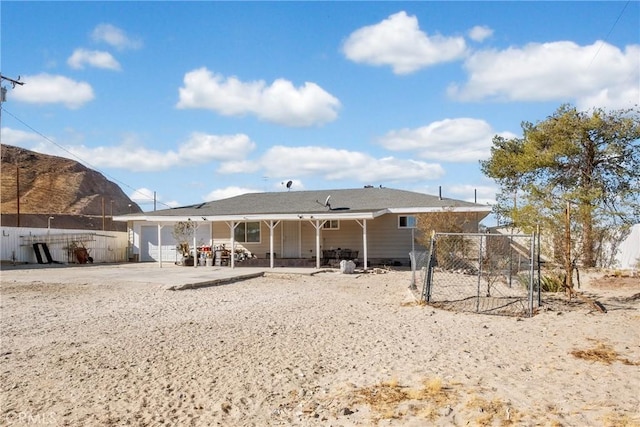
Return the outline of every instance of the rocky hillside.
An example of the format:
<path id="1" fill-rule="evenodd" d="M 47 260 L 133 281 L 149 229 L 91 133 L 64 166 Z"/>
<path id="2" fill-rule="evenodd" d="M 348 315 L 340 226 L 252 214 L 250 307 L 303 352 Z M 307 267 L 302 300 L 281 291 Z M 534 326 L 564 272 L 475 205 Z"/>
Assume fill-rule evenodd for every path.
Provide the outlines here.
<path id="1" fill-rule="evenodd" d="M 17 214 L 17 193 L 20 197 L 20 214 L 25 216 L 29 214 L 67 214 L 64 216 L 98 216 L 98 217 L 141 212 L 140 207 L 129 198 L 119 186 L 105 178 L 102 174 L 86 167 L 76 161 L 60 157 L 42 154 L 16 147 L 2 144 L 1 149 L 1 214 Z"/>

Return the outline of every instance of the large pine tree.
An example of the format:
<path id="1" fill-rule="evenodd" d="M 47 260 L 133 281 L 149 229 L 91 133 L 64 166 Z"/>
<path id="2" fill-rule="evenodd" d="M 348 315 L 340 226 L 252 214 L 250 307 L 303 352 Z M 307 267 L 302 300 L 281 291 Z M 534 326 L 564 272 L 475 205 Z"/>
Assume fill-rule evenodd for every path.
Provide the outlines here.
<path id="1" fill-rule="evenodd" d="M 526 122 L 522 123 L 523 137 L 511 139 L 494 136 L 490 159 L 480 162 L 483 173 L 497 181 L 501 189 L 495 213 L 524 229 L 540 225 L 556 236 L 565 236 L 570 230 L 577 242 L 582 263 L 586 268 L 596 266 L 599 244 L 611 229 L 640 220 L 640 115 L 638 109 L 618 110 L 609 112 L 599 109 L 583 113 L 569 105 L 562 105 L 552 116 L 536 124 Z M 571 269 L 570 248 L 564 254 L 564 266 Z"/>

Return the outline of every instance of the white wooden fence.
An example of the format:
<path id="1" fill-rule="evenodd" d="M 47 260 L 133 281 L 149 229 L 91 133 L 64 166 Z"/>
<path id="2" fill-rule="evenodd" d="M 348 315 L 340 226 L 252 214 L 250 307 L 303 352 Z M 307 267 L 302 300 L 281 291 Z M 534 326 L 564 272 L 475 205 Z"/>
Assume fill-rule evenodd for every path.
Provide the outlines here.
<path id="1" fill-rule="evenodd" d="M 89 255 L 95 263 L 124 262 L 128 260 L 128 238 L 126 232 L 82 230 L 30 228 L 20 227 L 4 227 L 0 227 L 2 233 L 0 259 L 3 263 L 7 262 L 24 263 L 38 263 L 37 259 L 34 244 L 46 244 L 51 255 L 53 261 L 63 263 L 74 263 L 78 262 L 73 250 L 77 247 L 83 247 L 87 249 Z"/>

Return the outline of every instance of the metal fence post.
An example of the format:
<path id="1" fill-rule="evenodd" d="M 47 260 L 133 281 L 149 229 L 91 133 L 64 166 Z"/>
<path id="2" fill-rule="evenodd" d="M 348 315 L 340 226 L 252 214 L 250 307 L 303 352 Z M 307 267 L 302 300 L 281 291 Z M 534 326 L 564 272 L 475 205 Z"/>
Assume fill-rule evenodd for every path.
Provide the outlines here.
<path id="1" fill-rule="evenodd" d="M 537 225 L 535 234 L 536 238 L 537 248 L 537 281 L 538 303 L 538 307 L 542 306 L 541 305 L 541 256 L 540 227 L 541 226 Z"/>
<path id="2" fill-rule="evenodd" d="M 423 285 L 422 296 L 423 301 L 430 302 L 431 291 L 432 273 L 435 246 L 435 232 L 432 232 L 429 252 L 427 258 L 427 262 L 425 276 Z"/>
<path id="3" fill-rule="evenodd" d="M 529 286 L 529 317 L 533 317 L 533 302 L 534 280 L 534 269 L 535 257 L 534 259 L 535 253 L 535 234 L 532 234 L 530 241 L 530 272 L 529 277 L 530 275 Z"/>
<path id="4" fill-rule="evenodd" d="M 479 249 L 479 253 L 478 264 L 479 265 L 478 272 L 477 288 L 476 305 L 476 312 L 479 312 L 480 295 L 480 291 L 481 281 L 483 270 L 482 271 L 483 244 L 484 236 L 480 235 Z"/>

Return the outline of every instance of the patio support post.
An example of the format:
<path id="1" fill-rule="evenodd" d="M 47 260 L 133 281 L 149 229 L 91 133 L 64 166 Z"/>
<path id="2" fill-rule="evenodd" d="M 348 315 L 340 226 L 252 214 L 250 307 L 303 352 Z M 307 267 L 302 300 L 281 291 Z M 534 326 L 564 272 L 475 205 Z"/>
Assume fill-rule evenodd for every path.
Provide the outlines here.
<path id="1" fill-rule="evenodd" d="M 364 260 L 364 270 L 366 271 L 368 267 L 368 254 L 367 233 L 367 222 L 365 218 L 363 221 L 363 240 Z"/>
<path id="2" fill-rule="evenodd" d="M 231 221 L 230 230 L 231 253 L 230 254 L 230 266 L 232 269 L 235 268 L 235 229 L 238 225 L 234 222 L 236 221 Z"/>
<path id="3" fill-rule="evenodd" d="M 162 243 L 161 234 L 162 226 L 159 222 L 158 225 L 158 251 L 159 263 L 159 267 L 162 268 Z"/>
<path id="4" fill-rule="evenodd" d="M 281 220 L 279 220 L 274 223 L 274 222 L 275 221 L 271 220 L 269 222 L 263 221 L 268 227 L 270 231 L 269 249 L 270 261 L 270 268 L 273 269 L 274 267 L 274 229 L 279 225 L 280 221 Z"/>
<path id="5" fill-rule="evenodd" d="M 319 220 L 316 220 L 315 224 L 316 232 L 316 269 L 320 269 L 320 229 L 321 225 Z"/>
<path id="6" fill-rule="evenodd" d="M 361 223 L 358 219 L 356 222 L 362 227 L 363 231 L 363 258 L 364 264 L 363 269 L 366 271 L 368 267 L 368 254 L 367 233 L 367 223 L 366 219 L 363 219 Z"/>
<path id="7" fill-rule="evenodd" d="M 269 253 L 270 257 L 270 268 L 273 269 L 274 267 L 274 230 L 273 221 L 272 219 L 269 223 L 270 237 L 270 243 L 269 247 L 270 249 Z"/>
<path id="8" fill-rule="evenodd" d="M 320 231 L 321 229 L 327 221 L 326 220 L 322 221 L 318 220 L 313 221 L 311 220 L 309 221 L 314 227 L 316 231 L 316 269 L 320 269 L 321 258 L 320 249 Z"/>
<path id="9" fill-rule="evenodd" d="M 197 235 L 198 223 L 194 221 L 194 228 L 193 241 L 194 261 L 194 268 L 197 268 L 198 260 L 197 246 L 196 245 Z"/>
<path id="10" fill-rule="evenodd" d="M 273 220 L 271 220 L 269 225 L 270 233 L 270 268 L 273 269 L 274 267 L 274 229 Z"/>

